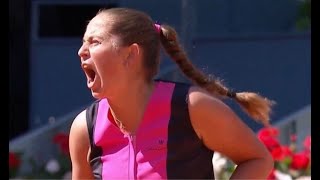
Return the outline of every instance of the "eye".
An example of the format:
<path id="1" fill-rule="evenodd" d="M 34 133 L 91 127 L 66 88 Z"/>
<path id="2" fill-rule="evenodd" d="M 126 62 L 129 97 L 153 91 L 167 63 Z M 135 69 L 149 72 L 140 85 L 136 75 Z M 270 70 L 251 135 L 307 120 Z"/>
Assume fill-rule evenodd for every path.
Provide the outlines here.
<path id="1" fill-rule="evenodd" d="M 84 38 L 83 42 L 83 46 L 85 43 L 89 48 L 92 47 L 102 44 L 102 40 L 90 38 L 86 40 Z"/>
<path id="2" fill-rule="evenodd" d="M 90 41 L 89 42 L 90 46 L 93 46 L 100 45 L 102 42 L 98 40 L 92 40 Z"/>

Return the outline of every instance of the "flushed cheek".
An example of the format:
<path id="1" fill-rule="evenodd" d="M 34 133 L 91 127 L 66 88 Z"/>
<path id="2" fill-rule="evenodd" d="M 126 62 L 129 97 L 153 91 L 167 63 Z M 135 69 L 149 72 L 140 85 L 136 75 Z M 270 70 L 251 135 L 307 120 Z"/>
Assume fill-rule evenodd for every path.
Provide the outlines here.
<path id="1" fill-rule="evenodd" d="M 99 71 L 98 72 L 98 77 L 101 82 L 101 86 L 104 87 L 108 85 L 108 84 L 112 84 L 115 83 L 115 82 L 117 75 L 115 71 L 112 68 L 106 67 L 104 68 Z"/>
<path id="2" fill-rule="evenodd" d="M 112 53 L 108 52 L 104 52 L 102 53 L 96 53 L 94 58 L 95 60 L 95 64 L 97 71 L 97 73 L 100 78 L 102 84 L 100 85 L 104 86 L 110 83 L 114 84 L 119 78 L 119 68 L 120 64 L 117 62 L 120 62 L 122 60 L 120 59 Z"/>
<path id="3" fill-rule="evenodd" d="M 115 76 L 116 78 L 119 71 L 118 69 L 119 69 L 118 65 L 115 61 L 115 59 L 109 59 L 107 60 L 106 60 L 98 64 L 97 65 L 99 73 L 101 77 L 109 79 L 110 78 Z"/>

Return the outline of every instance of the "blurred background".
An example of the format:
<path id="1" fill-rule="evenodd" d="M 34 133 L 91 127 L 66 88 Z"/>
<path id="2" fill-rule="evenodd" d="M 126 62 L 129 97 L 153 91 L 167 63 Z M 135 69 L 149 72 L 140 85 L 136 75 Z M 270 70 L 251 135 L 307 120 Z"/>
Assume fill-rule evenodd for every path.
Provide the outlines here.
<path id="1" fill-rule="evenodd" d="M 255 91 L 277 102 L 272 115 L 271 124 L 282 130 L 280 140 L 285 143 L 290 141 L 289 134 L 297 134 L 297 142 L 302 142 L 303 138 L 311 133 L 311 8 L 311 0 L 218 0 L 204 1 L 182 0 L 164 0 L 158 1 L 140 0 L 9 0 L 10 40 L 10 62 L 9 66 L 10 80 L 10 114 L 9 145 L 10 151 L 22 153 L 21 158 L 26 159 L 38 155 L 34 162 L 40 164 L 55 157 L 59 152 L 55 145 L 61 145 L 61 141 L 56 134 L 62 133 L 67 137 L 70 126 L 74 117 L 94 100 L 86 86 L 86 79 L 81 69 L 77 52 L 80 46 L 87 21 L 93 17 L 100 8 L 129 7 L 141 10 L 149 14 L 155 22 L 164 23 L 174 26 L 180 36 L 180 40 L 194 64 L 208 74 L 213 74 L 223 80 L 226 85 L 237 91 Z M 160 73 L 157 78 L 184 82 L 188 81 L 173 62 L 163 53 Z M 248 118 L 241 110 L 238 105 L 232 102 L 226 101 L 256 133 L 262 126 Z M 50 143 L 55 138 L 54 144 Z"/>

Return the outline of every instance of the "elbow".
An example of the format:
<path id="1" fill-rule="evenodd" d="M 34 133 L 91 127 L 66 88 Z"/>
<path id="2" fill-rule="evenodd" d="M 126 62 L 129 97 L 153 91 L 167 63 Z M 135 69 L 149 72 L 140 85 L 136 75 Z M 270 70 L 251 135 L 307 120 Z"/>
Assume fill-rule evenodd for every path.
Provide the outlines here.
<path id="1" fill-rule="evenodd" d="M 274 161 L 273 157 L 271 153 L 268 149 L 264 147 L 264 148 L 259 151 L 260 152 L 258 156 L 260 160 L 262 166 L 264 170 L 267 174 L 270 174 L 274 168 Z"/>
<path id="2" fill-rule="evenodd" d="M 269 152 L 265 152 L 267 153 L 263 156 L 263 159 L 265 166 L 267 172 L 271 173 L 271 172 L 274 167 L 274 161 L 272 156 Z"/>

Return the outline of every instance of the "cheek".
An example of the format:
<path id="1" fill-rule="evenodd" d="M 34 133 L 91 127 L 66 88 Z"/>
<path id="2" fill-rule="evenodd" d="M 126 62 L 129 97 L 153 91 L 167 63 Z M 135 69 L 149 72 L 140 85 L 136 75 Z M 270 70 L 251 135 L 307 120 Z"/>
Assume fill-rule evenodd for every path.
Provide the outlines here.
<path id="1" fill-rule="evenodd" d="M 100 61 L 98 62 L 96 62 L 96 67 L 98 71 L 98 73 L 102 80 L 111 80 L 114 78 L 118 78 L 119 76 L 120 68 L 121 68 L 119 63 L 120 61 L 121 60 L 113 56 L 102 56 L 108 58 L 100 58 Z"/>
<path id="2" fill-rule="evenodd" d="M 97 67 L 98 73 L 102 80 L 103 79 L 109 79 L 115 76 L 116 76 L 117 72 L 116 69 L 117 69 L 113 63 L 107 62 L 102 62 L 104 63 L 97 64 Z"/>
<path id="3" fill-rule="evenodd" d="M 110 47 L 103 47 L 95 49 L 94 49 L 91 54 L 92 58 L 94 59 L 98 75 L 103 82 L 106 83 L 118 83 L 112 81 L 117 81 L 121 79 L 123 70 L 123 66 L 121 57 L 119 56 L 117 52 L 113 52 L 115 51 Z"/>

